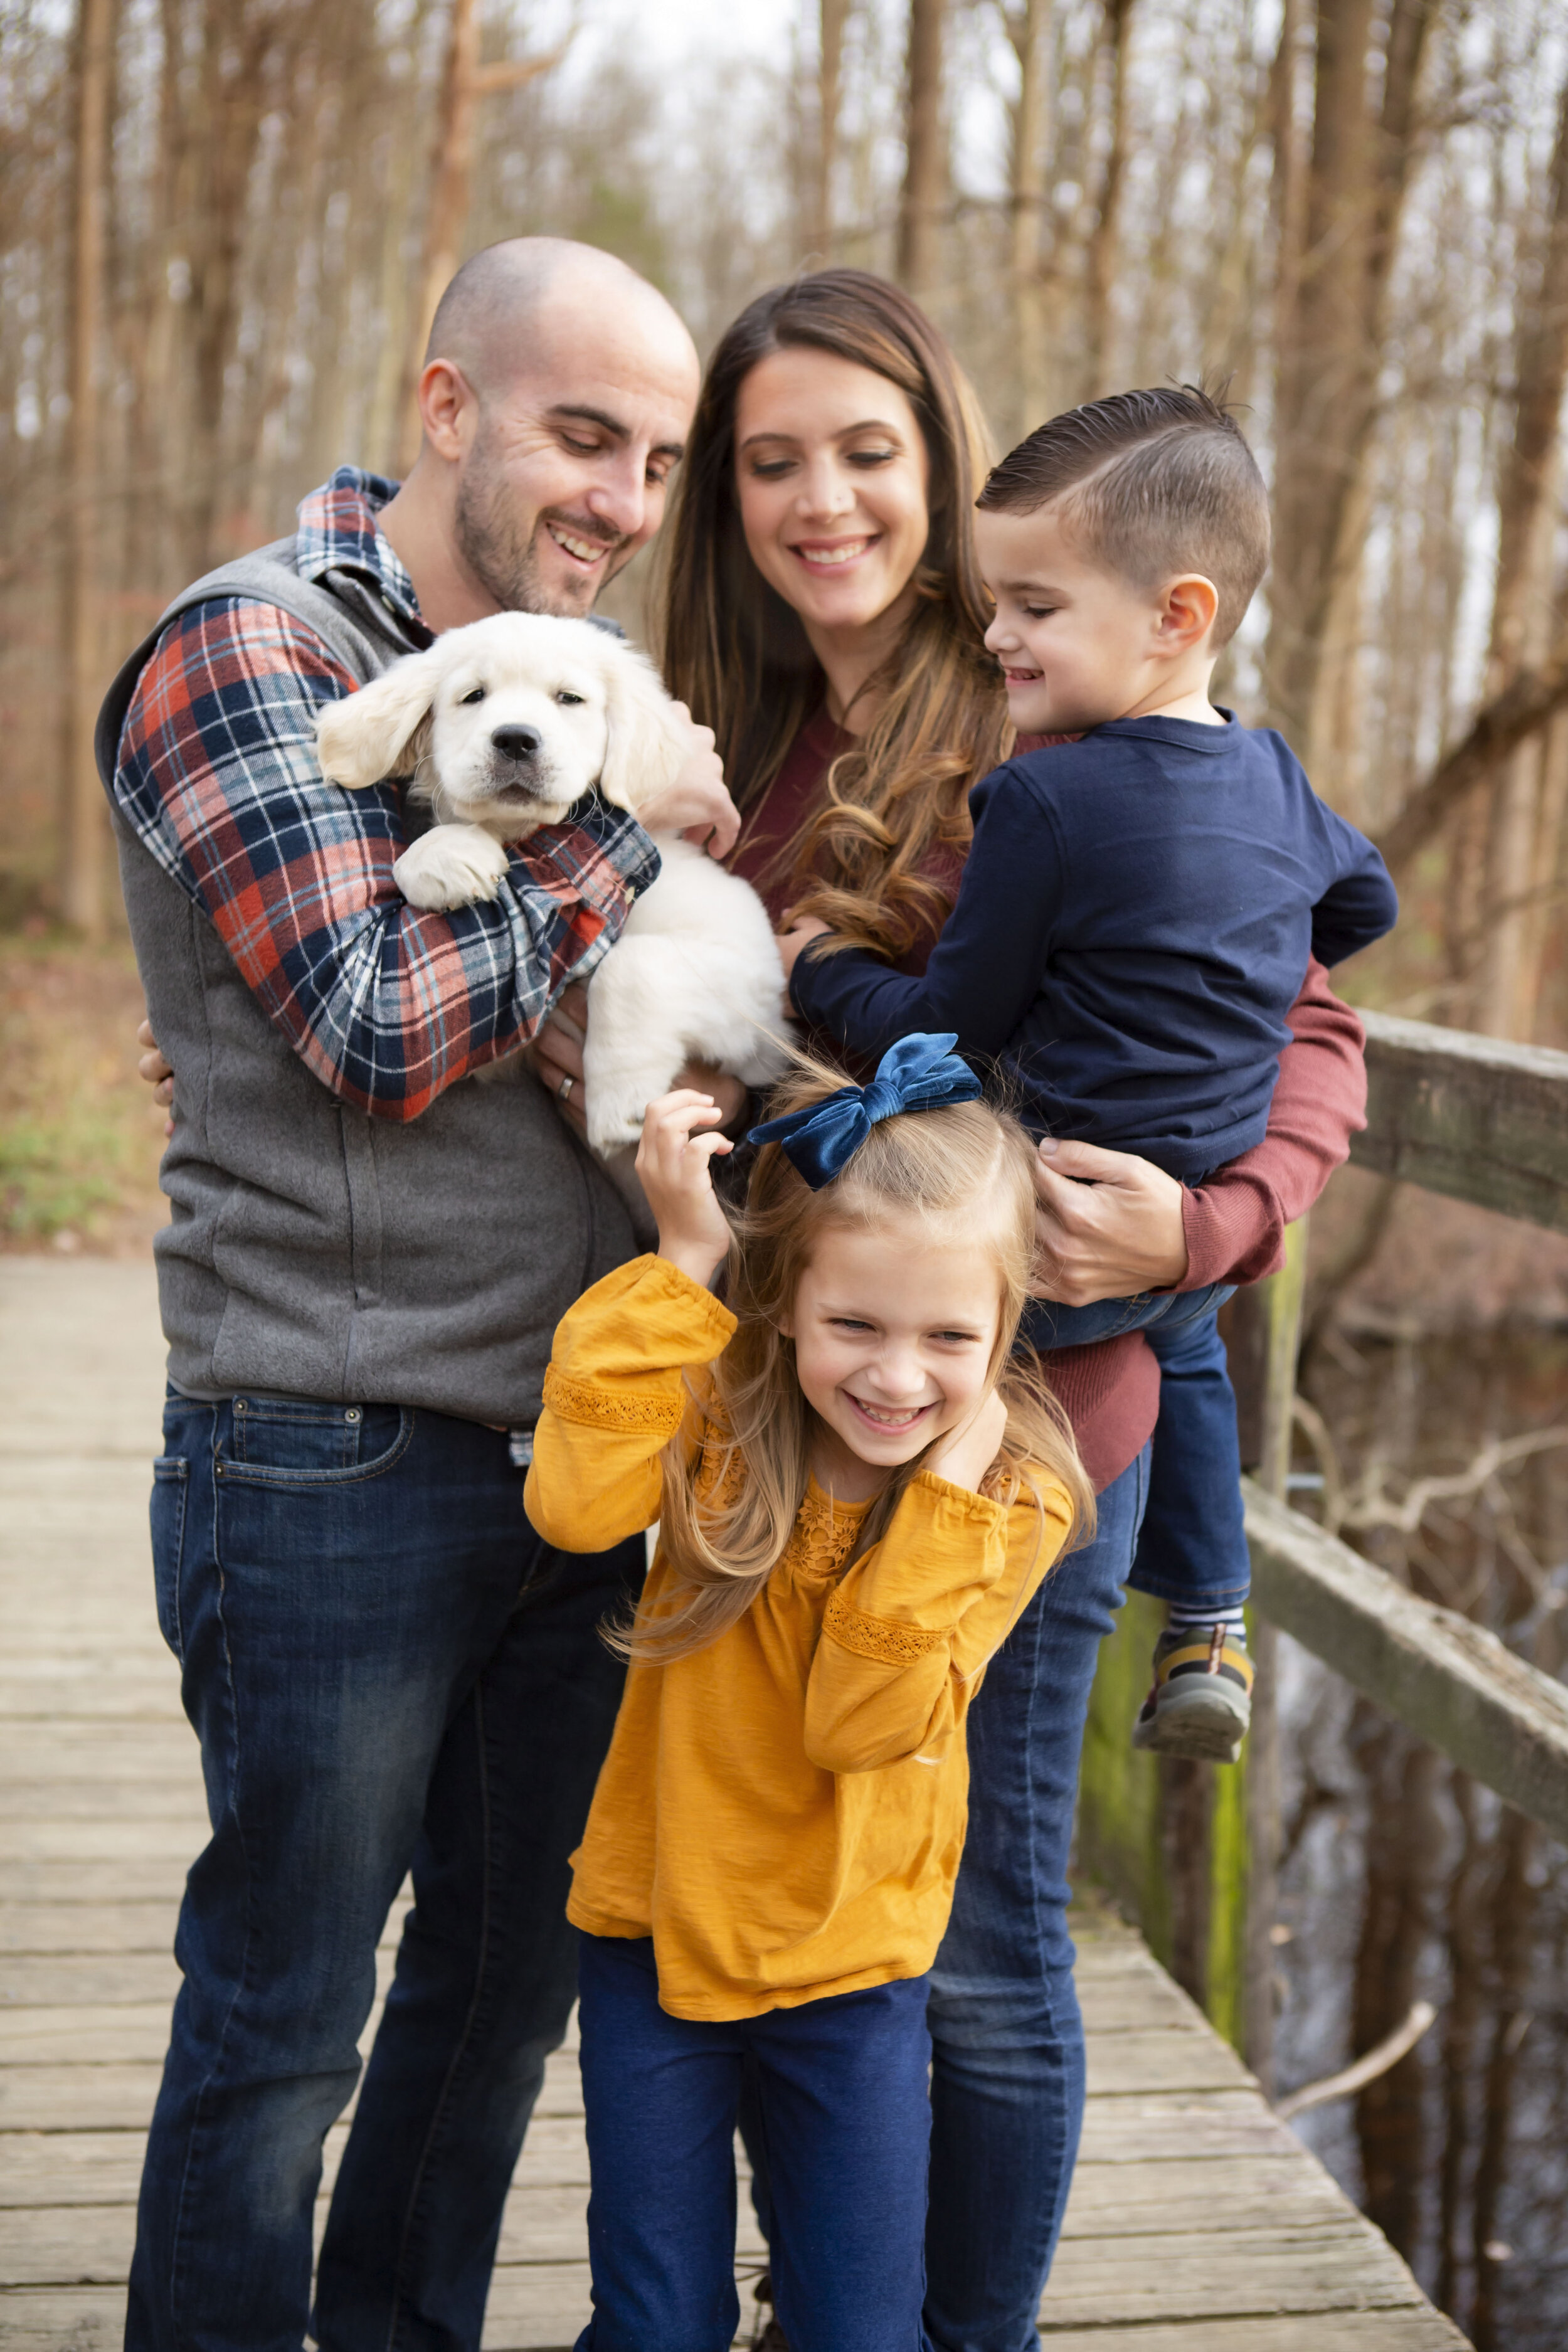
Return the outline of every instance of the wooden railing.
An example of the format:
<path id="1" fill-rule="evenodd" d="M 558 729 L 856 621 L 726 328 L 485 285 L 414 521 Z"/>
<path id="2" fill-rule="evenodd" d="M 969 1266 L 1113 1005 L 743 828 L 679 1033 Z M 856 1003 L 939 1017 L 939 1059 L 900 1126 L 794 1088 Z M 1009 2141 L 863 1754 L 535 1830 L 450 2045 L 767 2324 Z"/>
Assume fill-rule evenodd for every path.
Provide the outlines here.
<path id="1" fill-rule="evenodd" d="M 1135 1704 L 1160 1612 L 1135 1595 L 1101 1664 L 1086 1741 L 1079 1843 L 1086 1865 L 1133 1905 L 1151 1941 L 1271 2086 L 1278 1840 L 1278 1735 L 1272 1700 L 1274 1628 L 1282 1629 L 1387 1712 L 1560 1839 L 1568 1841 L 1568 1691 L 1463 1616 L 1421 1599 L 1285 1503 L 1305 1254 L 1303 1233 L 1293 1228 L 1286 1268 L 1234 1302 L 1229 1342 L 1233 1370 L 1244 1425 L 1254 1428 L 1255 1475 L 1246 1482 L 1248 1538 L 1252 1552 L 1258 1690 L 1244 1774 L 1133 1756 L 1127 1747 L 1128 1707 Z M 1366 1014 L 1370 1121 L 1351 1154 L 1358 1165 L 1554 1230 L 1568 1231 L 1568 1055 L 1378 1014 Z"/>

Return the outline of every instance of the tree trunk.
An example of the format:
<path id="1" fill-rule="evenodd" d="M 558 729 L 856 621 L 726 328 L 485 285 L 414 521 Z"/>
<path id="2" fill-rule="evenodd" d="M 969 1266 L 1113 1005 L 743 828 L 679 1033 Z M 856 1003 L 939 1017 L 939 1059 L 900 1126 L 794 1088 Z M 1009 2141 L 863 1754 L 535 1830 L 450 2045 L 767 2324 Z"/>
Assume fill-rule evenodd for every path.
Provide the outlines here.
<path id="1" fill-rule="evenodd" d="M 1265 666 L 1266 692 L 1272 715 L 1317 772 L 1313 738 L 1320 663 L 1332 631 L 1334 601 L 1354 590 L 1363 544 L 1361 495 L 1375 415 L 1376 381 L 1384 335 L 1384 299 L 1415 151 L 1415 100 L 1427 39 L 1440 0 L 1392 0 L 1378 114 L 1368 109 L 1369 61 L 1377 14 L 1373 0 L 1319 0 L 1312 137 L 1298 207 L 1301 225 L 1300 259 L 1286 249 L 1277 304 L 1277 467 L 1271 625 Z M 1286 196 L 1290 190 L 1290 74 L 1287 58 L 1280 120 Z"/>
<path id="2" fill-rule="evenodd" d="M 93 728 L 102 686 L 98 584 L 100 497 L 99 365 L 106 238 L 109 103 L 117 16 L 116 0 L 79 0 L 76 80 L 75 204 L 72 273 L 66 635 L 69 664 L 65 735 L 66 785 L 60 884 L 64 919 L 89 938 L 100 937 L 104 925 L 103 873 L 106 830 L 102 792 L 93 759 Z"/>
<path id="3" fill-rule="evenodd" d="M 1002 23 L 1019 66 L 1018 95 L 1010 110 L 1010 276 L 1016 373 L 1015 437 L 1020 439 L 1043 422 L 1049 409 L 1051 379 L 1047 331 L 1047 173 L 1050 105 L 1049 46 L 1053 14 L 1052 0 L 1018 0 L 1018 5 L 1002 8 Z"/>
<path id="4" fill-rule="evenodd" d="M 421 429 L 415 397 L 437 306 L 458 265 L 458 247 L 468 210 L 472 155 L 472 129 L 480 37 L 479 0 L 452 0 L 447 51 L 437 113 L 418 304 L 406 347 L 399 404 L 398 470 L 405 474 L 418 455 Z"/>
<path id="5" fill-rule="evenodd" d="M 817 136 L 812 243 L 824 264 L 833 258 L 835 227 L 835 173 L 842 91 L 841 85 L 844 42 L 849 13 L 849 0 L 820 0 L 817 88 Z"/>
<path id="6" fill-rule="evenodd" d="M 1553 534 L 1560 466 L 1559 421 L 1568 373 L 1568 86 L 1564 84 L 1551 167 L 1538 284 L 1521 291 L 1516 338 L 1515 432 L 1499 490 L 1500 540 L 1488 687 L 1494 695 L 1522 667 L 1537 666 L 1549 652 Z M 1484 905 L 1485 938 L 1479 975 L 1476 1025 L 1486 1034 L 1528 1041 L 1532 1032 L 1541 964 L 1531 950 L 1539 935 L 1529 903 L 1538 860 L 1538 833 L 1542 814 L 1543 745 L 1539 739 L 1518 749 L 1494 780 L 1488 824 Z"/>
<path id="7" fill-rule="evenodd" d="M 929 296 L 938 280 L 941 215 L 946 190 L 946 163 L 942 121 L 942 44 L 944 0 L 910 0 L 906 67 L 906 169 L 899 215 L 896 275 L 904 287 L 915 296 Z"/>
<path id="8" fill-rule="evenodd" d="M 1086 371 L 1088 397 L 1098 398 L 1111 388 L 1108 374 L 1111 299 L 1119 262 L 1118 212 L 1124 164 L 1129 37 L 1133 0 L 1103 0 L 1102 41 L 1109 66 L 1109 135 L 1095 222 L 1086 256 Z"/>

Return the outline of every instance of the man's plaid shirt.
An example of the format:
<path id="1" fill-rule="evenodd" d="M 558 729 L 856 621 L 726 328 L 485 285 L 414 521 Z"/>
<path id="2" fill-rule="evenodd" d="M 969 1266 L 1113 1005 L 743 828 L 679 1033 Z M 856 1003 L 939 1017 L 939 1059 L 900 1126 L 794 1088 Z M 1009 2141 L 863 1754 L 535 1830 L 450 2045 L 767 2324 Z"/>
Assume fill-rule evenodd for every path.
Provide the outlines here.
<path id="1" fill-rule="evenodd" d="M 196 605 L 172 621 L 140 677 L 121 736 L 113 789 L 117 805 L 155 860 L 206 913 L 252 991 L 309 1069 L 338 1096 L 383 1118 L 412 1120 L 453 1082 L 531 1037 L 568 981 L 587 979 L 619 933 L 630 896 L 658 874 L 657 852 L 631 818 L 607 808 L 536 833 L 516 850 L 496 900 L 443 915 L 419 911 L 401 899 L 391 869 L 407 841 L 396 787 L 349 792 L 324 782 L 313 750 L 316 711 L 357 684 L 317 634 L 276 606 L 232 596 Z M 395 485 L 345 467 L 299 508 L 298 570 L 308 579 L 344 572 L 366 582 L 416 647 L 430 643 L 407 572 L 375 522 Z"/>

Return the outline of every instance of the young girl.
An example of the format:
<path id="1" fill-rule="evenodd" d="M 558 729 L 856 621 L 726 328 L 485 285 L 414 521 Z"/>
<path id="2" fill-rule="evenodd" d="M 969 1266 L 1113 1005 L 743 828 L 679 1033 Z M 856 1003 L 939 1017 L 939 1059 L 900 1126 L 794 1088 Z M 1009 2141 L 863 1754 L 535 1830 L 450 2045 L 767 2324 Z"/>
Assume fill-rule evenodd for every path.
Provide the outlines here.
<path id="1" fill-rule="evenodd" d="M 947 1036 L 900 1040 L 864 1090 L 814 1071 L 783 1090 L 783 1114 L 764 1127 L 739 1234 L 732 1235 L 711 1186 L 717 1107 L 687 1089 L 649 1108 L 637 1167 L 658 1224 L 658 1250 L 598 1283 L 559 1327 L 527 1491 L 529 1516 L 549 1541 L 590 1549 L 659 1520 L 659 1548 L 632 1629 L 626 1692 L 575 1867 L 569 1914 L 581 1929 L 582 2067 L 593 2178 L 589 2226 L 595 2314 L 578 2352 L 722 2352 L 735 2332 L 733 2133 L 744 2066 L 753 2068 L 775 2211 L 772 2264 L 777 2315 L 795 2352 L 920 2352 L 929 2112 L 924 1982 L 946 1923 L 966 1822 L 965 1715 L 984 1668 L 1061 1549 L 1091 1521 L 1093 1504 L 1067 1432 L 1046 1395 L 1009 1358 L 1034 1252 L 1033 1150 L 1021 1127 L 985 1105 Z M 727 1306 L 705 1286 L 722 1263 Z"/>

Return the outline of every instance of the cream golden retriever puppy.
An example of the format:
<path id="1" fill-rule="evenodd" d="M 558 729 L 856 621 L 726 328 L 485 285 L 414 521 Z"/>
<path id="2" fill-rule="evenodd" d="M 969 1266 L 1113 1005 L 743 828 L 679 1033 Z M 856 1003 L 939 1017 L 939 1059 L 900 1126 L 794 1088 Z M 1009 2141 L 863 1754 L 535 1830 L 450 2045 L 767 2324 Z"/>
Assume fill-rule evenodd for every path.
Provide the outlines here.
<path id="1" fill-rule="evenodd" d="M 509 866 L 509 845 L 559 820 L 591 788 L 634 815 L 673 781 L 690 748 L 689 729 L 648 662 L 624 641 L 585 621 L 507 613 L 452 630 L 319 715 L 318 752 L 326 779 L 353 790 L 406 776 L 412 799 L 427 803 L 437 822 L 396 860 L 393 875 L 406 899 L 424 909 L 447 910 L 496 896 Z M 782 968 L 766 911 L 752 888 L 680 835 L 658 832 L 661 873 L 630 908 L 622 935 L 591 978 L 584 1074 L 589 1142 L 606 1159 L 638 1139 L 647 1101 L 666 1093 L 687 1059 L 708 1061 L 756 1087 L 771 1084 L 789 1062 Z"/>

